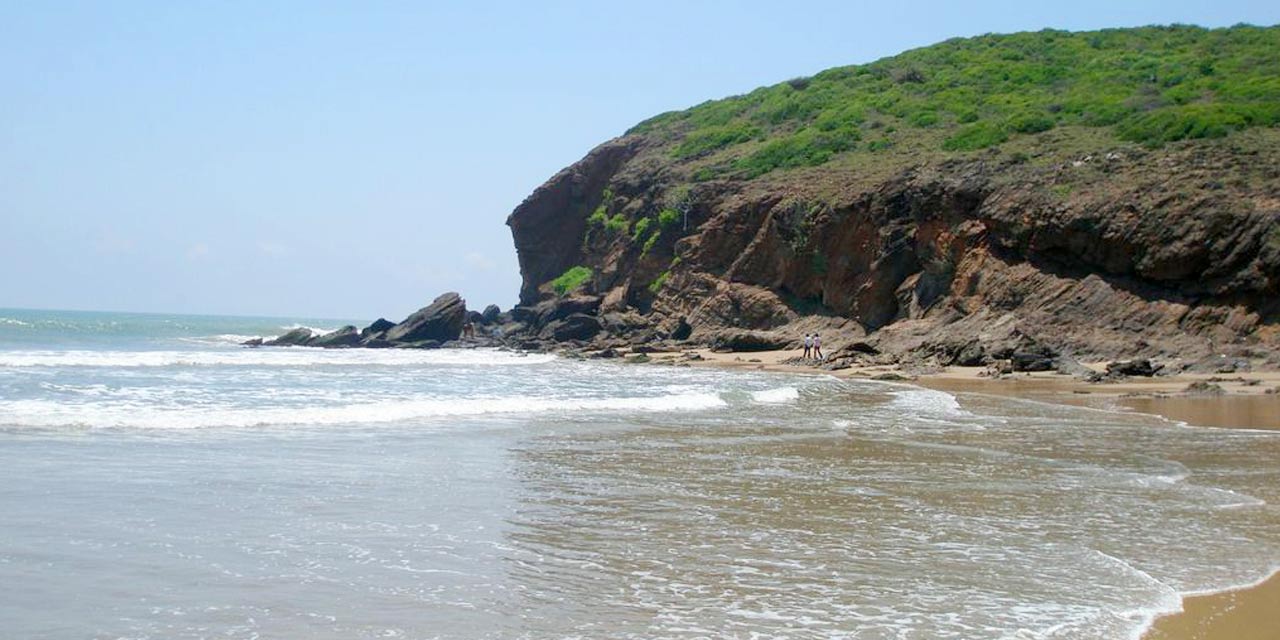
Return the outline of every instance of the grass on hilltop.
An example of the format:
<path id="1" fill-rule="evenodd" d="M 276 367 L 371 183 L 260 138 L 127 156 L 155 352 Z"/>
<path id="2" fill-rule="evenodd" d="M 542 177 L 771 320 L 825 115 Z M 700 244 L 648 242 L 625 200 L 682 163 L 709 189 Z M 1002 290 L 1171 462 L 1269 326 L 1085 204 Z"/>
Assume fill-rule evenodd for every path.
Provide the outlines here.
<path id="1" fill-rule="evenodd" d="M 951 40 L 864 65 L 841 67 L 645 120 L 630 131 L 662 142 L 674 160 L 691 164 L 694 179 L 728 178 L 749 179 L 783 169 L 821 165 L 848 154 L 889 153 L 927 138 L 942 152 L 961 153 L 981 150 L 1065 126 L 1105 129 L 1114 139 L 1154 147 L 1182 140 L 1222 137 L 1239 130 L 1280 125 L 1280 27 L 1239 26 L 1214 30 L 1177 25 L 1074 33 L 1052 30 Z"/>

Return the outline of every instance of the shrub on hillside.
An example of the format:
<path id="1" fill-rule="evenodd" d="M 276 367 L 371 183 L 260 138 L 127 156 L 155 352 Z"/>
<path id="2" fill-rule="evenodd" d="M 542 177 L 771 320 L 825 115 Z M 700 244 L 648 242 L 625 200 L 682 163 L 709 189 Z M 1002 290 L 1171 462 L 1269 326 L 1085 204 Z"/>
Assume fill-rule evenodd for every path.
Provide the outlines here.
<path id="1" fill-rule="evenodd" d="M 553 280 L 551 283 L 552 288 L 558 295 L 563 296 L 579 288 L 592 277 L 593 272 L 590 268 L 583 266 L 575 266 L 567 270 L 560 276 Z"/>
<path id="2" fill-rule="evenodd" d="M 758 176 L 778 168 L 789 168 L 821 165 L 830 159 L 832 155 L 852 149 L 860 137 L 858 130 L 850 127 L 831 131 L 823 131 L 813 128 L 808 128 L 768 143 L 750 155 L 735 161 L 734 168 L 743 171 L 749 178 Z"/>
<path id="3" fill-rule="evenodd" d="M 963 127 L 954 135 L 944 141 L 943 146 L 944 150 L 953 151 L 968 151 L 984 149 L 1004 142 L 1008 140 L 1008 134 L 1003 127 L 991 122 L 983 121 Z"/>
<path id="4" fill-rule="evenodd" d="M 645 217 L 636 221 L 633 227 L 632 236 L 632 240 L 638 242 L 645 237 L 653 222 L 652 218 Z"/>
<path id="5" fill-rule="evenodd" d="M 760 129 L 754 126 L 745 124 L 715 126 L 692 132 L 686 136 L 684 140 L 672 150 L 672 155 L 676 158 L 681 159 L 704 155 L 714 151 L 750 140 L 760 134 Z"/>
<path id="6" fill-rule="evenodd" d="M 1269 126 L 1280 120 L 1280 27 L 1235 26 L 1224 30 L 1175 25 L 1078 33 L 1046 31 L 954 39 L 867 64 L 829 69 L 803 81 L 789 81 L 649 119 L 633 129 L 671 147 L 670 153 L 681 159 L 697 159 L 721 150 L 730 150 L 722 160 L 690 168 L 693 182 L 729 177 L 753 177 L 779 169 L 820 164 L 855 149 L 876 150 L 870 145 L 857 145 L 857 130 L 901 131 L 895 138 L 903 148 L 914 148 L 910 141 L 936 138 L 922 129 L 942 129 L 942 147 L 949 151 L 969 151 L 997 145 L 1014 135 L 1033 134 L 1061 126 L 1108 127 L 1121 139 L 1156 145 L 1175 140 L 1215 137 L 1248 127 Z M 732 147 L 752 142 L 749 152 L 733 154 Z"/>
<path id="7" fill-rule="evenodd" d="M 1280 105 L 1234 105 L 1193 104 L 1165 108 L 1147 113 L 1132 116 L 1118 125 L 1118 133 L 1121 138 L 1149 146 L 1158 146 L 1178 140 L 1222 137 L 1233 131 L 1256 125 L 1269 126 L 1280 122 Z"/>
<path id="8" fill-rule="evenodd" d="M 1024 112 L 1013 116 L 1009 121 L 1009 128 L 1014 132 L 1030 134 L 1046 131 L 1053 128 L 1056 125 L 1054 119 L 1044 114 Z"/>
<path id="9" fill-rule="evenodd" d="M 658 221 L 661 227 L 669 227 L 677 223 L 681 218 L 681 213 L 673 208 L 669 207 L 661 210 L 658 215 Z"/>

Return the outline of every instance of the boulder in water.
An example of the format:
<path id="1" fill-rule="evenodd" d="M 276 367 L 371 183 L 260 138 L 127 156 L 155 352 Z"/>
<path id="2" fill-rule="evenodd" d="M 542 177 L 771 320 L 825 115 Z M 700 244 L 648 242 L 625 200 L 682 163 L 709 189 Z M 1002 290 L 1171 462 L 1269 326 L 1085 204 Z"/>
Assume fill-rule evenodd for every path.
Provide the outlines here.
<path id="1" fill-rule="evenodd" d="M 397 343 L 420 343 L 426 341 L 444 342 L 458 339 L 461 335 L 466 313 L 465 301 L 455 292 L 448 292 L 438 297 L 429 305 L 412 314 L 402 322 L 389 329 L 384 336 L 387 341 Z"/>
<path id="2" fill-rule="evenodd" d="M 315 334 L 311 329 L 304 327 L 293 329 L 278 337 L 261 343 L 266 346 L 303 346 L 307 345 L 315 338 Z"/>
<path id="3" fill-rule="evenodd" d="M 308 346 L 329 348 L 346 347 L 353 346 L 359 343 L 361 338 L 360 333 L 354 325 L 347 325 L 337 330 L 318 336 L 309 342 Z"/>
<path id="4" fill-rule="evenodd" d="M 379 336 L 395 326 L 395 324 L 383 318 L 378 318 L 369 326 L 361 330 L 360 334 L 361 340 L 368 340 L 375 336 Z"/>

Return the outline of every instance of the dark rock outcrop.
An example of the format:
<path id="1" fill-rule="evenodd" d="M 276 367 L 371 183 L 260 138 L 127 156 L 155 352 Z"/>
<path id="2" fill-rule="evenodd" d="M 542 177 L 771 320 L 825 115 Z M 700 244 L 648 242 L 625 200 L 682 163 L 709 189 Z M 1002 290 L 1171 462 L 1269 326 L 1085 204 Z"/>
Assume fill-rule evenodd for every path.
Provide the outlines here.
<path id="1" fill-rule="evenodd" d="M 725 330 L 714 335 L 709 342 L 713 350 L 722 351 L 743 352 L 766 351 L 787 348 L 795 341 L 785 336 L 759 331 Z"/>
<path id="2" fill-rule="evenodd" d="M 581 263 L 583 254 L 581 240 L 587 229 L 586 221 L 589 213 L 600 204 L 608 182 L 623 163 L 635 154 L 635 139 L 620 138 L 600 146 L 591 152 L 586 159 L 563 170 L 529 196 L 507 221 L 515 236 L 515 244 L 523 274 L 527 272 L 520 294 L 521 305 L 535 305 L 539 297 L 539 286 L 559 276 L 570 267 Z"/>
<path id="3" fill-rule="evenodd" d="M 1226 393 L 1223 387 L 1217 384 L 1205 381 L 1196 381 L 1191 383 L 1184 389 L 1183 394 L 1197 396 L 1220 396 Z"/>
<path id="4" fill-rule="evenodd" d="M 300 327 L 291 330 L 273 339 L 262 342 L 262 346 L 306 346 L 315 338 L 315 334 L 311 329 L 304 327 Z"/>
<path id="5" fill-rule="evenodd" d="M 308 342 L 306 346 L 322 347 L 327 348 L 348 347 L 357 345 L 361 339 L 361 335 L 358 329 L 352 325 L 347 325 L 335 331 L 321 335 Z"/>
<path id="6" fill-rule="evenodd" d="M 485 324 L 494 324 L 499 321 L 501 314 L 501 310 L 497 305 L 491 304 L 486 306 L 481 314 L 481 321 Z"/>
<path id="7" fill-rule="evenodd" d="M 562 342 L 573 340 L 584 341 L 590 340 L 598 334 L 602 328 L 598 319 L 594 316 L 578 313 L 548 323 L 539 334 L 540 338 Z"/>
<path id="8" fill-rule="evenodd" d="M 1019 372 L 1035 372 L 1050 371 L 1054 369 L 1054 365 L 1052 357 L 1041 353 L 1029 352 L 1018 352 L 1013 354 L 1010 359 L 1014 371 Z"/>
<path id="9" fill-rule="evenodd" d="M 448 292 L 438 297 L 429 305 L 412 314 L 402 322 L 387 330 L 383 339 L 392 343 L 420 343 L 427 341 L 443 342 L 460 338 L 465 320 L 466 309 L 464 300 L 456 292 Z"/>
<path id="10" fill-rule="evenodd" d="M 1147 359 L 1135 359 L 1137 360 L 1111 362 L 1106 365 L 1106 369 L 1107 375 L 1112 377 L 1127 376 L 1149 377 L 1154 376 L 1161 367 L 1157 365 L 1153 365 L 1151 361 Z"/>
<path id="11" fill-rule="evenodd" d="M 379 318 L 367 327 L 361 330 L 360 334 L 361 340 L 369 340 L 382 335 L 395 326 L 395 324 L 384 318 Z"/>
<path id="12" fill-rule="evenodd" d="M 549 298 L 535 306 L 536 322 L 542 325 L 577 314 L 595 315 L 599 310 L 601 303 L 601 298 L 597 296 L 573 296 L 564 298 L 556 297 Z"/>

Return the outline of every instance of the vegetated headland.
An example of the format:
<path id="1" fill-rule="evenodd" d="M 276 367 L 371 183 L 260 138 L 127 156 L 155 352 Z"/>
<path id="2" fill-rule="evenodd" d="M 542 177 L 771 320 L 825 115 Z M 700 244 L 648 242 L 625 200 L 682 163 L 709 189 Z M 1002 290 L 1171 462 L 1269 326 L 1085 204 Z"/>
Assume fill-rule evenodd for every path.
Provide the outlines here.
<path id="1" fill-rule="evenodd" d="M 1280 27 L 1239 26 L 1221 29 L 1169 26 L 1073 33 L 1053 30 L 950 40 L 863 65 L 840 67 L 649 119 L 601 145 L 536 189 L 509 217 L 523 280 L 519 306 L 474 313 L 452 293 L 398 325 L 386 321 L 328 336 L 294 335 L 281 343 L 372 347 L 439 346 L 458 341 L 468 320 L 480 331 L 464 343 L 613 354 L 707 348 L 740 352 L 797 348 L 804 333 L 821 333 L 827 359 L 811 364 L 829 369 L 875 366 L 926 372 L 949 366 L 987 367 L 991 375 L 1052 370 L 1093 381 L 1185 371 L 1227 374 L 1280 367 Z M 1115 361 L 1111 370 L 1080 365 Z"/>

